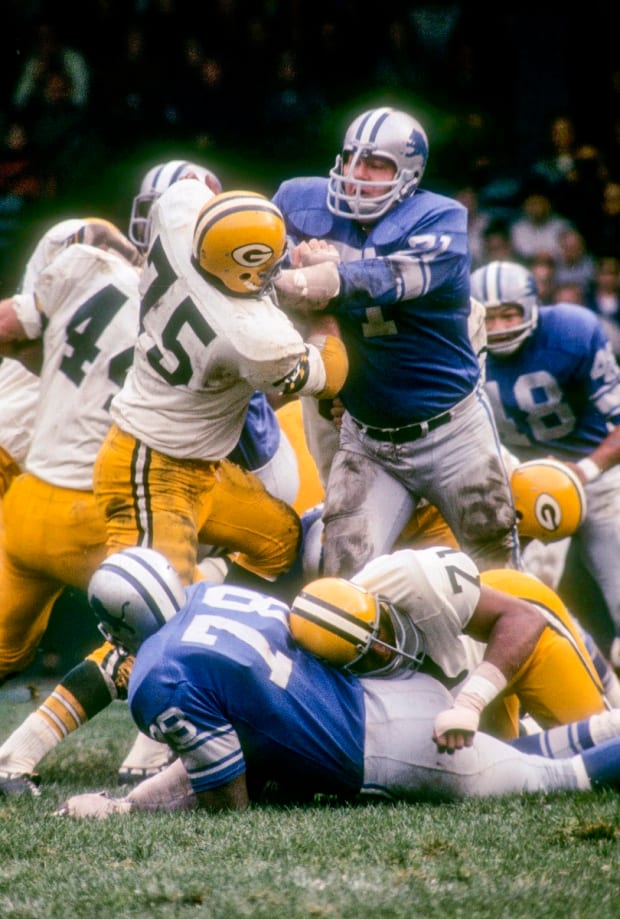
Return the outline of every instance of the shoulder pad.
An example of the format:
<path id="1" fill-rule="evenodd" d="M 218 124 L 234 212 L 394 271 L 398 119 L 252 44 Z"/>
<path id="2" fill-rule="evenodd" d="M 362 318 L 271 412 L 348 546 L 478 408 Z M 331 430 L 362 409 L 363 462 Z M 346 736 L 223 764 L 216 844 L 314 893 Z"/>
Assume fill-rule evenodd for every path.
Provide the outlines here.
<path id="1" fill-rule="evenodd" d="M 407 198 L 382 218 L 372 230 L 370 236 L 375 244 L 386 245 L 413 234 L 420 235 L 427 233 L 467 234 L 467 211 L 459 201 L 418 188 L 414 194 Z"/>
<path id="2" fill-rule="evenodd" d="M 331 234 L 335 219 L 327 207 L 327 179 L 319 177 L 286 180 L 281 184 L 273 200 L 283 213 L 288 230 L 306 237 L 323 238 Z"/>

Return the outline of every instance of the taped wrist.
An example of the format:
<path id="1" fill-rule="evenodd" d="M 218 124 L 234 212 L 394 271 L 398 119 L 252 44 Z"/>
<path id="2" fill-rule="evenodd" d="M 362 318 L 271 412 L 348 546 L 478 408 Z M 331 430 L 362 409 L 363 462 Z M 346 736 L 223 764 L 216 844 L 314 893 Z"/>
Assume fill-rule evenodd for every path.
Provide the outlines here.
<path id="1" fill-rule="evenodd" d="M 462 687 L 455 700 L 454 707 L 467 708 L 480 715 L 483 710 L 507 685 L 507 680 L 502 671 L 490 662 L 482 661 L 475 669 Z"/>
<path id="2" fill-rule="evenodd" d="M 586 484 L 598 478 L 603 473 L 601 469 L 591 458 L 587 457 L 580 460 L 575 465 L 580 469 L 584 476 Z"/>
<path id="3" fill-rule="evenodd" d="M 278 296 L 280 306 L 284 309 L 299 311 L 302 315 L 325 308 L 330 300 L 337 296 L 340 290 L 340 277 L 336 263 L 327 261 L 304 268 L 286 269 L 280 272 L 274 283 Z"/>

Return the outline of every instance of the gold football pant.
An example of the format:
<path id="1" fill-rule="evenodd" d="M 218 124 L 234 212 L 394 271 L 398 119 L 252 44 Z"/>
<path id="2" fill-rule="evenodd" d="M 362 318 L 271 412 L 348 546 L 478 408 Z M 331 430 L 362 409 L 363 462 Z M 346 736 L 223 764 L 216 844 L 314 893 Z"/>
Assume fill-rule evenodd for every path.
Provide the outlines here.
<path id="1" fill-rule="evenodd" d="M 13 479 L 20 473 L 20 469 L 17 463 L 6 449 L 0 446 L 0 501 L 1 501 Z M 1 504 L 0 506 L 0 514 L 1 512 Z"/>
<path id="2" fill-rule="evenodd" d="M 65 585 L 71 585 L 86 590 L 92 573 L 105 556 L 105 524 L 92 493 L 53 486 L 28 473 L 24 473 L 14 478 L 3 500 L 5 534 L 0 555 L 0 679 L 24 669 L 31 662 L 48 623 L 53 603 Z"/>
<path id="3" fill-rule="evenodd" d="M 581 720 L 605 710 L 607 706 L 602 685 L 593 661 L 570 614 L 556 593 L 532 575 L 511 569 L 498 569 L 483 572 L 480 577 L 483 584 L 532 602 L 544 615 L 548 623 L 531 655 L 508 685 L 507 690 L 484 710 L 480 728 L 507 741 L 519 735 L 519 714 L 528 714 L 544 729 Z"/>
<path id="4" fill-rule="evenodd" d="M 155 548 L 168 558 L 186 584 L 202 578 L 196 566 L 198 543 L 222 547 L 234 554 L 238 564 L 270 581 L 293 566 L 299 547 L 301 528 L 298 516 L 290 506 L 269 494 L 257 477 L 226 460 L 211 462 L 172 458 L 149 448 L 113 424 L 102 445 L 94 469 L 94 491 L 107 525 L 108 554 L 124 547 L 137 545 Z"/>

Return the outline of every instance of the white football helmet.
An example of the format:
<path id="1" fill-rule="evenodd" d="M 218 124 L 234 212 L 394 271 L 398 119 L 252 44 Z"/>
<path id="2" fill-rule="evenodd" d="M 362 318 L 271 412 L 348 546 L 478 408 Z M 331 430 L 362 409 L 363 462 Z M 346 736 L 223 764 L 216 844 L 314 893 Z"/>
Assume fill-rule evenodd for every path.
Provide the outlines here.
<path id="1" fill-rule="evenodd" d="M 155 632 L 181 608 L 185 601 L 185 589 L 176 571 L 163 555 L 153 549 L 134 547 L 118 551 L 105 559 L 91 577 L 88 589 L 88 599 L 99 622 L 99 630 L 106 639 L 129 654 L 135 654 L 143 641 Z"/>
<path id="2" fill-rule="evenodd" d="M 148 247 L 150 236 L 151 220 L 150 215 L 153 204 L 167 188 L 180 179 L 194 176 L 201 180 L 216 194 L 222 192 L 222 186 L 218 177 L 211 171 L 197 164 L 183 160 L 172 160 L 154 166 L 147 172 L 142 181 L 139 193 L 133 199 L 128 235 L 131 240 L 141 252 L 145 252 Z"/>
<path id="3" fill-rule="evenodd" d="M 506 261 L 494 261 L 474 271 L 470 280 L 470 294 L 487 309 L 514 304 L 520 306 L 523 312 L 523 322 L 507 331 L 487 332 L 487 348 L 489 352 L 499 355 L 508 355 L 514 353 L 533 332 L 537 326 L 539 302 L 535 279 L 531 273 L 520 264 Z"/>
<path id="4" fill-rule="evenodd" d="M 353 121 L 346 132 L 342 150 L 329 174 L 327 205 L 330 211 L 335 215 L 368 223 L 378 220 L 393 206 L 414 193 L 423 175 L 428 157 L 428 142 L 426 134 L 419 122 L 407 113 L 392 108 L 384 107 L 364 112 Z M 392 162 L 397 169 L 391 182 L 373 182 L 354 178 L 353 174 L 358 161 L 369 156 L 382 157 Z M 378 187 L 387 187 L 387 191 L 377 197 L 364 197 L 363 192 Z M 343 177 L 343 164 L 348 162 L 348 175 Z M 346 185 L 354 187 L 352 193 L 347 192 Z"/>

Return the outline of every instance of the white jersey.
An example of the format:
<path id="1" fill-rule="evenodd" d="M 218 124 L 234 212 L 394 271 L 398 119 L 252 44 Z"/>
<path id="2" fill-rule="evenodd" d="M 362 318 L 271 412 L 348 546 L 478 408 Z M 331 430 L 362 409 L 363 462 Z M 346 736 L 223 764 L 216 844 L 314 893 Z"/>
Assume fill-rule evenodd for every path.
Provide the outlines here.
<path id="1" fill-rule="evenodd" d="M 40 385 L 40 378 L 25 368 L 19 361 L 0 358 L 0 445 L 6 449 L 17 463 L 22 465 L 30 445 Z M 42 236 L 29 258 L 19 284 L 19 293 L 34 293 L 36 282 L 41 273 L 61 251 L 69 245 L 90 220 L 86 218 L 71 218 L 55 224 Z"/>
<path id="2" fill-rule="evenodd" d="M 124 386 L 112 403 L 111 414 L 118 426 L 158 452 L 177 458 L 222 459 L 237 445 L 250 399 L 254 391 L 281 392 L 286 377 L 295 373 L 301 358 L 308 354 L 309 378 L 305 393 L 319 392 L 325 386 L 325 373 L 319 353 L 311 344 L 307 346 L 291 322 L 268 296 L 239 298 L 225 295 L 205 280 L 191 262 L 193 234 L 199 210 L 213 195 L 202 182 L 186 178 L 169 187 L 153 206 L 151 244 L 141 283 L 141 327 L 135 351 L 134 362 Z"/>
<path id="3" fill-rule="evenodd" d="M 139 270 L 114 253 L 83 244 L 73 244 L 59 253 L 35 281 L 35 294 L 22 293 L 14 297 L 15 311 L 29 338 L 43 340 L 43 365 L 41 375 L 41 393 L 35 419 L 32 443 L 24 464 L 26 470 L 57 486 L 91 491 L 93 463 L 110 424 L 109 407 L 112 398 L 122 384 L 131 361 L 137 331 L 139 299 Z"/>
<path id="4" fill-rule="evenodd" d="M 475 611 L 480 596 L 480 575 L 474 562 L 463 552 L 444 547 L 433 547 L 419 550 L 405 549 L 370 560 L 351 580 L 373 594 L 383 596 L 401 611 L 408 614 L 423 634 L 426 652 L 448 677 L 454 677 L 471 666 L 471 658 L 466 644 L 461 641 L 461 635 Z"/>
<path id="5" fill-rule="evenodd" d="M 0 357 L 0 444 L 20 466 L 23 463 L 31 441 L 32 431 L 39 394 L 40 378 L 27 370 L 19 361 Z"/>

